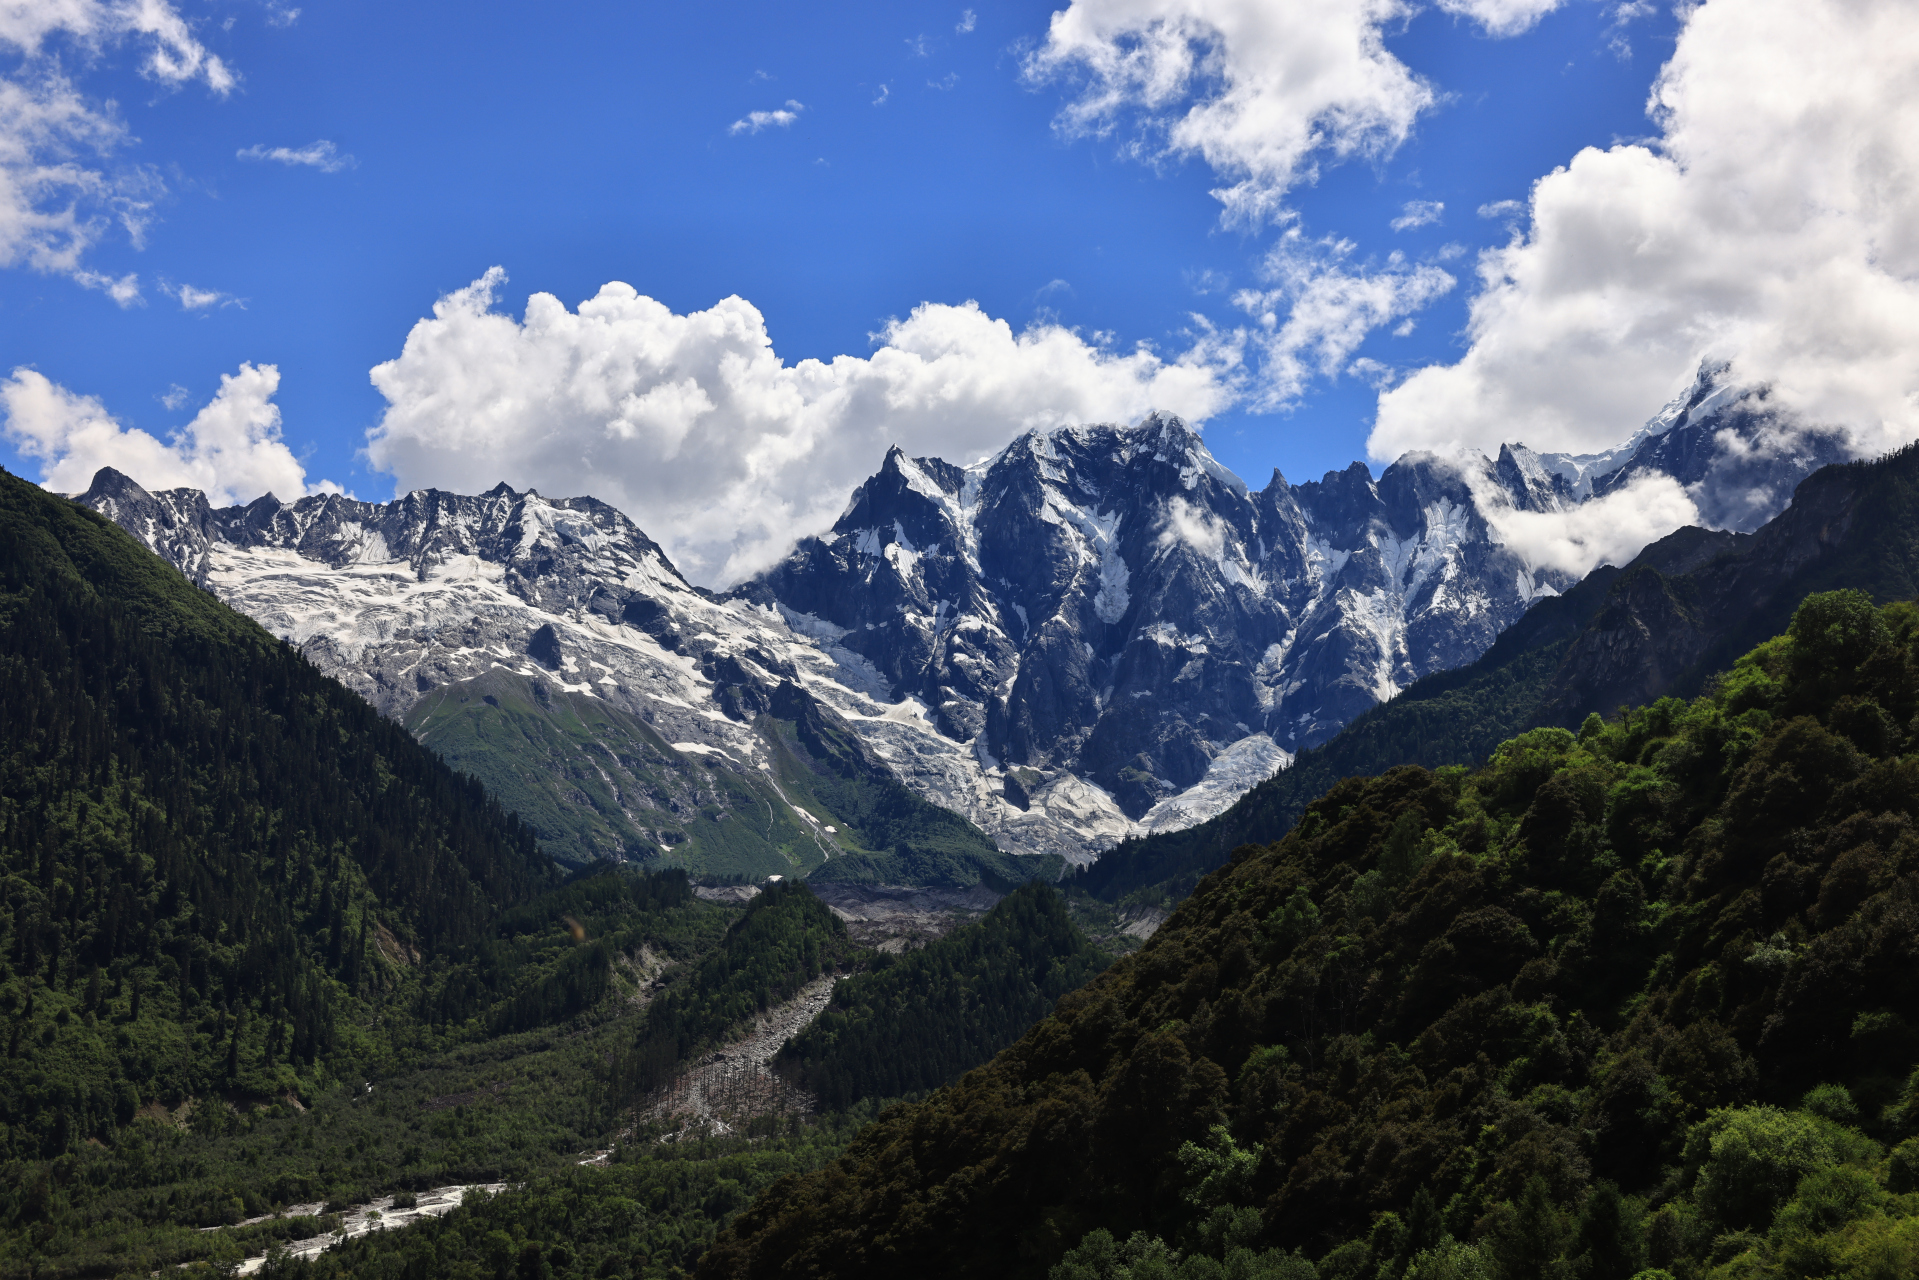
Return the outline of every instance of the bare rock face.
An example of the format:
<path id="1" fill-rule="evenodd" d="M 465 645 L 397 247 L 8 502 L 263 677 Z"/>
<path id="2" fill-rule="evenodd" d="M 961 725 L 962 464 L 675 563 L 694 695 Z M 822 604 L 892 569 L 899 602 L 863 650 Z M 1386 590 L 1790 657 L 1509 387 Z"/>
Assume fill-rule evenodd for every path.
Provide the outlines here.
<path id="1" fill-rule="evenodd" d="M 81 499 L 427 739 L 481 703 L 540 727 L 537 751 L 485 732 L 465 740 L 464 768 L 495 750 L 544 761 L 552 803 L 593 809 L 580 839 L 626 857 L 674 849 L 698 820 L 744 823 L 803 872 L 839 851 L 837 824 L 796 790 L 773 723 L 805 724 L 926 800 L 967 818 L 1009 854 L 1057 854 L 1082 865 L 1124 837 L 1205 821 L 1356 717 L 1423 676 L 1474 661 L 1535 602 L 1571 583 L 1498 541 L 1484 507 L 1563 511 L 1654 473 L 1671 476 L 1732 527 L 1750 527 L 1784 505 L 1795 482 L 1841 445 L 1839 436 L 1793 428 L 1757 392 L 1727 388 L 1713 367 L 1620 450 L 1573 457 L 1504 446 L 1496 459 L 1407 454 L 1375 478 L 1363 463 L 1295 486 L 1278 473 L 1256 492 L 1213 460 L 1200 437 L 1175 417 L 1029 432 L 971 468 L 891 450 L 829 533 L 804 539 L 774 568 L 720 596 L 691 585 L 629 517 L 592 498 L 549 499 L 503 485 L 473 497 L 423 489 L 382 504 L 326 495 L 213 510 L 197 490 L 150 492 L 108 468 Z"/>
<path id="2" fill-rule="evenodd" d="M 1049 780 L 1067 775 L 1098 786 L 1133 821 L 1202 784 L 1235 744 L 1264 740 L 1262 774 L 1244 749 L 1231 764 L 1249 786 L 1416 677 L 1474 659 L 1534 599 L 1567 584 L 1564 575 L 1534 572 L 1494 542 L 1459 466 L 1423 454 L 1403 458 L 1375 482 L 1364 464 L 1294 487 L 1278 474 L 1256 494 L 1212 459 L 1200 438 L 1176 418 L 1155 416 L 1135 428 L 1098 426 L 1029 433 L 988 461 L 968 470 L 892 451 L 829 534 L 804 540 L 783 563 L 735 592 L 736 598 L 775 603 L 790 622 L 853 654 L 893 697 L 918 699 L 943 735 L 971 744 L 1010 801 L 1026 812 Z"/>

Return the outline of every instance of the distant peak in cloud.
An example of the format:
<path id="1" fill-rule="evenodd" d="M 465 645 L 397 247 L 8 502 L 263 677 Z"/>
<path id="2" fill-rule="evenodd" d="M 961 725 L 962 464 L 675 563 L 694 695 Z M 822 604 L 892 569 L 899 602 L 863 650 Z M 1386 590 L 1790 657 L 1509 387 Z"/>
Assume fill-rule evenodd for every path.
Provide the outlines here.
<path id="1" fill-rule="evenodd" d="M 729 135 L 755 134 L 768 127 L 789 127 L 797 120 L 804 107 L 802 103 L 789 99 L 781 109 L 754 111 L 731 124 L 728 129 Z"/>
<path id="2" fill-rule="evenodd" d="M 341 153 L 332 141 L 319 140 L 302 147 L 268 146 L 258 144 L 236 151 L 236 159 L 257 161 L 272 161 L 295 167 L 302 166 L 311 167 L 330 174 L 358 166 L 354 155 Z"/>
<path id="3" fill-rule="evenodd" d="M 1391 220 L 1390 227 L 1396 232 L 1433 224 L 1441 220 L 1445 207 L 1443 202 L 1430 200 L 1417 200 L 1404 203 L 1400 216 Z"/>
<path id="4" fill-rule="evenodd" d="M 1650 112 L 1661 133 L 1654 142 L 1584 148 L 1533 185 L 1527 206 L 1488 205 L 1492 215 L 1522 214 L 1513 240 L 1482 253 L 1465 333 L 1470 345 L 1455 363 L 1422 367 L 1382 394 L 1368 450 L 1383 461 L 1411 449 L 1495 448 L 1521 424 L 1534 449 L 1580 453 L 1615 445 L 1688 380 L 1704 359 L 1730 362 L 1730 382 L 1767 389 L 1783 418 L 1847 433 L 1858 456 L 1871 456 L 1919 438 L 1919 236 L 1909 212 L 1919 205 L 1919 112 L 1912 91 L 1919 41 L 1909 0 L 1714 0 L 1685 9 L 1674 53 L 1654 84 Z"/>

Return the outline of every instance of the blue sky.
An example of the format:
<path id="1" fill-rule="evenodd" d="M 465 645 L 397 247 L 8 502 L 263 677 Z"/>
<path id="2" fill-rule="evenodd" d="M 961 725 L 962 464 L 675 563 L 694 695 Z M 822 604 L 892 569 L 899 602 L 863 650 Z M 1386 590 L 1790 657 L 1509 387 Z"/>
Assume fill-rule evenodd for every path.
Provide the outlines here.
<path id="1" fill-rule="evenodd" d="M 390 401 L 368 381 L 441 297 L 502 266 L 494 310 L 518 318 L 530 294 L 550 293 L 571 309 L 616 280 L 686 316 L 735 294 L 757 307 L 779 361 L 872 355 L 878 334 L 920 305 L 971 302 L 1016 332 L 1056 324 L 1110 354 L 1144 343 L 1171 362 L 1205 334 L 1241 334 L 1242 365 L 1220 382 L 1206 436 L 1220 459 L 1258 485 L 1275 465 L 1297 480 L 1366 456 L 1384 385 L 1424 367 L 1477 368 L 1466 329 L 1480 254 L 1518 235 L 1545 247 L 1553 228 L 1529 222 L 1532 185 L 1588 148 L 1665 163 L 1647 97 L 1691 17 L 1649 4 L 1506 0 L 1537 21 L 1496 38 L 1501 0 L 1458 0 L 1448 9 L 1338 0 L 1377 15 L 1383 55 L 1433 91 L 1397 141 L 1347 159 L 1322 146 L 1272 186 L 1276 212 L 1262 224 L 1228 224 L 1212 191 L 1243 176 L 1231 157 L 1168 146 L 1164 129 L 1185 108 L 1231 89 L 1232 68 L 1196 78 L 1174 104 L 1121 100 L 1099 132 L 1062 127 L 1095 76 L 1082 61 L 1051 77 L 1033 74 L 1054 5 L 375 5 L 176 0 L 174 35 L 137 29 L 128 0 L 76 0 L 104 15 L 93 32 L 51 28 L 30 49 L 0 23 L 0 68 L 22 85 L 61 75 L 69 94 L 125 133 L 111 148 L 69 141 L 64 156 L 146 211 L 140 237 L 116 221 L 113 198 L 75 201 L 96 224 L 83 250 L 51 265 L 19 250 L 0 272 L 0 369 L 32 369 L 65 395 L 164 442 L 196 416 L 245 362 L 278 368 L 279 431 L 306 471 L 371 499 L 441 473 L 363 454 Z M 1299 296 L 1272 280 L 1269 256 L 1290 230 L 1311 278 L 1409 281 L 1420 270 L 1448 273 L 1318 366 L 1276 406 L 1256 320 L 1236 290 L 1274 288 L 1278 324 Z M 1699 357 L 1698 342 L 1666 342 L 1605 412 L 1542 411 L 1533 434 L 1568 447 L 1625 438 Z M 525 462 L 476 440 L 446 478 L 469 482 L 489 465 L 518 485 Z M 153 53 L 191 47 L 233 77 L 225 93 L 213 72 L 159 68 Z M 47 472 L 16 425 L 0 445 L 0 463 L 34 477 Z M 1313 14 L 1295 0 L 1193 0 L 1192 23 L 1238 5 Z M 959 433 L 948 452 L 963 455 L 1017 425 Z M 1416 200 L 1444 204 L 1430 224 L 1393 229 Z M 119 306 L 100 285 L 133 275 L 140 300 Z M 1438 443 L 1445 432 L 1416 424 L 1391 439 Z M 919 451 L 941 442 L 930 426 L 902 441 Z M 1499 421 L 1459 436 L 1486 446 Z M 1500 200 L 1516 202 L 1504 218 L 1477 213 Z M 1711 0 L 1714 12 L 1767 0 Z M 792 114 L 753 128 L 754 111 Z"/>
<path id="2" fill-rule="evenodd" d="M 384 405 L 366 379 L 438 296 L 501 264 L 512 280 L 502 299 L 514 311 L 534 289 L 574 303 L 616 278 L 682 312 L 737 293 L 761 308 L 783 358 L 867 352 L 879 323 L 924 301 L 974 301 L 1018 327 L 1045 318 L 1121 341 L 1179 345 L 1193 310 L 1228 326 L 1240 318 L 1216 280 L 1245 286 L 1273 233 L 1221 229 L 1213 173 L 1197 159 L 1148 164 L 1120 155 L 1119 139 L 1063 139 L 1051 127 L 1062 91 L 1021 81 L 1021 53 L 1044 36 L 1051 5 L 979 5 L 969 33 L 958 5 L 305 5 L 291 23 L 264 5 L 181 5 L 197 36 L 241 77 L 224 100 L 197 83 L 168 88 L 140 75 L 134 42 L 73 65 L 81 88 L 117 103 L 134 136 L 116 159 L 158 168 L 168 186 L 142 251 L 112 235 L 91 255 L 94 270 L 145 282 L 146 306 L 125 309 L 64 279 L 17 268 L 0 275 L 0 350 L 156 434 L 181 427 L 241 360 L 278 364 L 285 436 L 312 469 L 371 497 L 392 487 L 354 456 Z M 1630 57 L 1611 47 L 1618 28 L 1599 5 L 1561 8 L 1519 39 L 1491 40 L 1466 20 L 1428 8 L 1389 37 L 1390 48 L 1448 97 L 1389 160 L 1331 166 L 1294 197 L 1307 234 L 1350 237 L 1361 255 L 1479 247 L 1505 238 L 1506 224 L 1474 215 L 1480 204 L 1524 197 L 1531 181 L 1586 145 L 1647 133 L 1646 91 L 1671 42 L 1671 17 L 1655 14 L 1629 24 Z M 1276 465 L 1300 479 L 1363 456 L 1372 389 L 1352 376 L 1322 383 L 1291 413 L 1227 412 L 1208 431 L 1221 460 L 1257 481 Z M 1411 338 L 1377 334 L 1363 350 L 1393 364 L 1445 359 L 1457 342 L 1468 290 L 1461 286 L 1423 313 Z M 300 148 L 324 139 L 354 162 L 340 171 L 235 158 L 249 146 Z M 162 281 L 226 293 L 242 303 L 187 312 L 155 288 Z M 731 122 L 793 99 L 805 104 L 795 124 L 732 135 Z M 1444 201 L 1442 223 L 1395 234 L 1388 226 L 1408 200 Z M 190 397 L 171 412 L 161 399 L 175 385 Z"/>

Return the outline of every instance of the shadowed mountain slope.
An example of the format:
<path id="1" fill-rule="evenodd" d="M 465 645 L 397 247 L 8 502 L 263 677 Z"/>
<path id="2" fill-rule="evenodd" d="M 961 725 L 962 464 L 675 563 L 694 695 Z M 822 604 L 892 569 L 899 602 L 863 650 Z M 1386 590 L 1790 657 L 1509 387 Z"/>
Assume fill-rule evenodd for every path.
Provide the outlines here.
<path id="1" fill-rule="evenodd" d="M 1124 843 L 1072 882 L 1083 890 L 1111 900 L 1136 892 L 1179 897 L 1241 844 L 1268 842 L 1287 832 L 1309 803 L 1341 779 L 1409 763 L 1429 767 L 1482 762 L 1501 741 L 1531 727 L 1578 725 L 1587 714 L 1701 691 L 1713 671 L 1782 626 L 1810 592 L 1854 587 L 1883 602 L 1919 595 L 1919 452 L 1909 448 L 1882 460 L 1825 467 L 1800 484 L 1790 507 L 1751 535 L 1684 528 L 1647 548 L 1622 570 L 1605 565 L 1562 596 L 1536 604 L 1474 664 L 1426 678 L 1358 719 L 1328 744 L 1300 755 L 1293 767 L 1253 789 L 1231 809 L 1202 825 Z"/>

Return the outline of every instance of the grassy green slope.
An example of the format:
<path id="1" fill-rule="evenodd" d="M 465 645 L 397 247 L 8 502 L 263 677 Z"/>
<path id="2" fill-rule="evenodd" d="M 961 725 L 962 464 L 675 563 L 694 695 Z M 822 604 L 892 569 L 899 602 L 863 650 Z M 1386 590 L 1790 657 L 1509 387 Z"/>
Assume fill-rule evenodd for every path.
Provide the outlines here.
<path id="1" fill-rule="evenodd" d="M 993 1063 L 920 1104 L 890 1113 L 822 1173 L 776 1186 L 736 1222 L 702 1263 L 702 1277 L 929 1275 L 1119 1277 L 1113 1242 L 1142 1232 L 1128 1253 L 1184 1280 L 1245 1276 L 1626 1280 L 1648 1265 L 1685 1278 L 1907 1275 L 1919 1264 L 1919 844 L 1910 833 L 1919 808 L 1919 609 L 1840 592 L 1803 603 L 1787 636 L 1761 646 L 1694 704 L 1668 699 L 1616 722 L 1534 730 L 1502 746 L 1483 770 L 1406 768 L 1338 783 L 1279 844 L 1244 848 L 1189 898 L 1145 947 L 1089 984 Z"/>
<path id="2" fill-rule="evenodd" d="M 1059 874 L 1057 858 L 1022 859 L 1002 853 L 970 822 L 920 798 L 868 755 L 855 736 L 793 685 L 779 690 L 753 727 L 767 747 L 766 769 L 719 754 L 675 751 L 648 723 L 592 696 L 552 691 L 545 683 L 502 670 L 435 690 L 407 713 L 406 727 L 455 766 L 471 772 L 536 831 L 547 853 L 575 864 L 605 857 L 660 861 L 709 875 L 807 876 L 857 881 L 967 886 L 985 880 L 1001 887 Z"/>
<path id="3" fill-rule="evenodd" d="M 434 690 L 408 712 L 405 726 L 451 763 L 480 777 L 492 792 L 534 828 L 547 852 L 564 861 L 582 865 L 600 858 L 656 859 L 702 873 L 760 878 L 770 874 L 801 875 L 823 862 L 834 843 L 796 815 L 760 771 L 724 758 L 674 750 L 646 721 L 589 695 L 553 691 L 540 681 L 502 670 Z"/>

